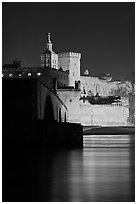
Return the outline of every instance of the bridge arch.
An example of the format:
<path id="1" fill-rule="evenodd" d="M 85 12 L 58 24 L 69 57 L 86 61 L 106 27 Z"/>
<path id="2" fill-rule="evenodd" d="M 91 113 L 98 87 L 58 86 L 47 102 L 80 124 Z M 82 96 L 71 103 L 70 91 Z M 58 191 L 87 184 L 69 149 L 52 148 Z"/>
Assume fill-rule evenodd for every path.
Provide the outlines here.
<path id="1" fill-rule="evenodd" d="M 44 119 L 48 121 L 52 121 L 55 120 L 54 112 L 53 107 L 52 101 L 50 95 L 48 95 L 46 99 L 45 106 L 44 115 Z"/>

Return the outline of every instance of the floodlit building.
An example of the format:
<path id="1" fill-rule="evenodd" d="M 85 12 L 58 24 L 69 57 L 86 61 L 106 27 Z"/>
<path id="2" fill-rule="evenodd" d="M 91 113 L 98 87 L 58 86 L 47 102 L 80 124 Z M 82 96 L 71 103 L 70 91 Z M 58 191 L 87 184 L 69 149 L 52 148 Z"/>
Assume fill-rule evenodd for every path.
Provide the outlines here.
<path id="1" fill-rule="evenodd" d="M 44 67 L 48 67 L 62 71 L 62 77 L 60 73 L 60 78 L 64 79 L 62 84 L 65 84 L 65 80 L 67 80 L 67 82 L 68 86 L 72 86 L 74 87 L 78 85 L 81 90 L 81 94 L 90 95 L 94 95 L 94 97 L 97 93 L 101 96 L 106 96 L 111 95 L 112 91 L 110 90 L 116 88 L 116 83 L 111 81 L 112 77 L 105 75 L 107 76 L 98 76 L 94 77 L 89 75 L 89 71 L 87 69 L 81 77 L 80 72 L 80 68 L 81 53 L 72 52 L 62 53 L 57 54 L 53 51 L 53 47 L 50 33 L 48 33 L 47 39 L 46 50 L 41 56 L 41 67 L 44 68 Z M 64 72 L 68 73 L 68 78 L 63 76 Z"/>
<path id="2" fill-rule="evenodd" d="M 66 106 L 68 111 L 67 110 L 66 118 L 68 122 L 76 123 L 80 123 L 83 125 L 101 125 L 105 126 L 118 125 L 128 125 L 129 117 L 129 106 L 127 98 L 125 104 L 125 98 L 118 102 L 107 104 L 92 104 L 87 98 L 92 96 L 95 100 L 99 97 L 104 97 L 106 101 L 110 96 L 115 96 L 117 92 L 117 89 L 121 89 L 121 87 L 126 87 L 121 82 L 116 81 L 112 81 L 112 77 L 108 74 L 105 75 L 103 74 L 96 76 L 89 75 L 89 71 L 86 69 L 83 75 L 80 74 L 81 67 L 80 63 L 81 57 L 81 53 L 72 52 L 62 53 L 58 53 L 58 54 L 53 51 L 53 46 L 50 33 L 48 33 L 47 38 L 46 48 L 45 52 L 41 56 L 41 67 L 34 67 L 20 68 L 20 63 L 15 63 L 15 62 L 11 65 L 3 66 L 3 77 L 9 78 L 16 77 L 22 78 L 25 77 L 31 78 L 35 77 L 39 77 L 42 82 L 52 88 L 50 89 L 56 90 L 56 93 L 58 96 Z M 129 83 L 125 85 L 130 89 Z"/>

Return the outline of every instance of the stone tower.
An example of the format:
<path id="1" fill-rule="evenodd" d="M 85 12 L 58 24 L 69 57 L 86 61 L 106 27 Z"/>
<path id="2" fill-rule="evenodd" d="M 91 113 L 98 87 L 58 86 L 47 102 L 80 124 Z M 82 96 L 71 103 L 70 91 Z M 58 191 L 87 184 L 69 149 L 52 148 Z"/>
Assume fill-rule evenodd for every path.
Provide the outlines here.
<path id="1" fill-rule="evenodd" d="M 68 71 L 69 73 L 69 86 L 75 86 L 76 82 L 80 81 L 80 64 L 81 54 L 79 53 L 70 52 L 66 53 L 60 53 L 58 54 L 59 62 L 59 67 L 61 67 L 64 71 Z"/>
<path id="2" fill-rule="evenodd" d="M 58 56 L 52 49 L 51 34 L 49 33 L 48 32 L 47 37 L 46 50 L 41 56 L 41 67 L 48 67 L 58 69 Z"/>

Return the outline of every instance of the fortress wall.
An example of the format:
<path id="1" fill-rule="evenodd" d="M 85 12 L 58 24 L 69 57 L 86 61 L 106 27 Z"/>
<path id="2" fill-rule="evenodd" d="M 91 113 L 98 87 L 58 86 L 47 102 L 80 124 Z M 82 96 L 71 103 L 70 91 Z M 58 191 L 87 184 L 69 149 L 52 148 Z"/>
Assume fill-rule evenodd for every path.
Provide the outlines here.
<path id="1" fill-rule="evenodd" d="M 80 119 L 79 116 L 80 118 L 79 102 L 80 95 L 80 91 L 70 90 L 66 90 L 66 89 L 64 90 L 59 90 L 57 91 L 58 95 L 60 98 L 65 104 L 68 110 L 67 115 L 67 122 L 76 123 L 80 123 Z"/>
<path id="2" fill-rule="evenodd" d="M 93 118 L 92 109 L 90 104 L 86 102 L 87 103 L 83 105 L 83 103 L 82 105 L 80 101 L 80 120 L 81 124 L 86 126 L 87 124 L 87 126 L 93 124 Z"/>
<path id="3" fill-rule="evenodd" d="M 120 104 L 106 105 L 92 105 L 87 101 L 86 100 L 84 104 L 83 101 L 79 101 L 80 93 L 80 91 L 70 90 L 58 90 L 58 95 L 65 104 L 66 105 L 68 110 L 67 113 L 67 121 L 73 123 L 81 123 L 82 125 L 89 126 L 91 125 L 96 126 L 124 126 L 128 125 L 129 110 L 128 107 Z"/>
<path id="4" fill-rule="evenodd" d="M 96 126 L 100 125 L 105 126 L 126 126 L 128 121 L 129 113 L 128 107 L 117 105 L 92 105 L 88 104 L 82 105 L 81 103 L 80 108 L 80 120 L 82 125 L 92 125 Z"/>
<path id="5" fill-rule="evenodd" d="M 128 108 L 123 106 L 119 106 L 103 105 L 105 106 L 101 105 L 94 105 L 94 108 L 92 105 L 93 111 L 93 124 L 96 125 L 102 125 L 107 126 L 116 125 L 116 126 L 120 125 L 124 126 L 122 125 L 127 125 L 127 120 L 129 115 L 128 112 Z"/>
<path id="6" fill-rule="evenodd" d="M 98 92 L 100 96 L 107 96 L 108 94 L 108 84 L 106 80 L 101 80 L 96 77 L 84 76 L 80 76 L 81 82 L 81 90 L 83 91 L 84 88 L 87 94 L 89 90 L 90 91 L 91 91 L 93 95 L 96 95 L 97 91 Z"/>

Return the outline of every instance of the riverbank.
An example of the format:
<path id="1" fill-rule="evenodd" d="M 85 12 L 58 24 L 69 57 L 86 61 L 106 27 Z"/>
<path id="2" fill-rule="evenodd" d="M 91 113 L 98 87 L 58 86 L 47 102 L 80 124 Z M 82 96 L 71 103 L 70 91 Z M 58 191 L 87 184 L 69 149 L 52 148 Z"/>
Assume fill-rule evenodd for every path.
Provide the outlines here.
<path id="1" fill-rule="evenodd" d="M 135 127 L 133 126 L 115 126 L 117 127 L 111 126 L 107 127 L 95 126 L 84 126 L 83 129 L 83 134 L 86 135 L 94 135 L 92 134 L 100 135 L 104 135 L 108 134 L 106 135 L 112 134 L 110 135 L 114 134 L 112 135 L 116 134 L 114 135 L 119 134 L 117 135 L 126 134 L 135 134 Z"/>

